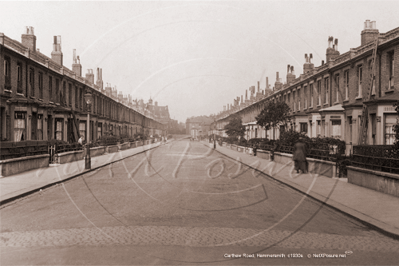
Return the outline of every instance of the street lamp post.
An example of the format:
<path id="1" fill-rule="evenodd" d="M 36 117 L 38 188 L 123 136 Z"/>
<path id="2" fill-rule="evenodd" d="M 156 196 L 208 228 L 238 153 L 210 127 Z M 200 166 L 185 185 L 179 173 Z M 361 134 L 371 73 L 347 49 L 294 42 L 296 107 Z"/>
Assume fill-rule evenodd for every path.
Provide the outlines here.
<path id="1" fill-rule="evenodd" d="M 90 93 L 86 93 L 84 96 L 85 101 L 87 105 L 87 137 L 86 148 L 85 165 L 85 169 L 91 169 L 91 165 L 90 146 L 90 116 L 92 100 L 92 94 Z"/>

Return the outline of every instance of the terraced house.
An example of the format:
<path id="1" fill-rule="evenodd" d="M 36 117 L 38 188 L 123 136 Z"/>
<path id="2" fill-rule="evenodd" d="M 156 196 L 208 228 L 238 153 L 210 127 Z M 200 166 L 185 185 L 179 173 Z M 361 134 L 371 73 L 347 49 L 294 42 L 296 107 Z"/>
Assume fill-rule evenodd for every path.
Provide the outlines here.
<path id="1" fill-rule="evenodd" d="M 79 59 L 74 50 L 72 71 L 63 65 L 63 54 L 61 50 L 61 36 L 54 36 L 53 50 L 50 58 L 41 53 L 36 47 L 36 38 L 32 27 L 27 27 L 26 33 L 22 35 L 22 41 L 18 42 L 0 33 L 0 110 L 1 122 L 0 139 L 17 142 L 27 140 L 49 140 L 54 139 L 75 142 L 78 135 L 89 136 L 91 140 L 95 140 L 105 134 L 132 136 L 136 133 L 156 134 L 161 135 L 166 134 L 166 126 L 169 115 L 167 108 L 155 114 L 143 107 L 129 95 L 124 95 L 112 87 L 103 85 L 102 74 L 102 69 L 97 68 L 97 79 L 95 83 L 93 70 L 89 69 L 85 77 L 82 77 L 82 66 Z M 87 106 L 83 95 L 87 93 L 91 93 L 93 97 L 90 113 L 90 132 L 87 132 Z M 162 113 L 162 121 L 156 119 L 158 113 Z"/>
<path id="2" fill-rule="evenodd" d="M 247 130 L 246 138 L 278 138 L 280 129 L 266 131 L 257 125 L 255 118 L 269 101 L 284 101 L 291 107 L 292 122 L 289 126 L 312 137 L 322 136 L 338 138 L 345 141 L 347 146 L 346 153 L 350 152 L 353 146 L 360 142 L 372 145 L 394 144 L 394 139 L 393 125 L 396 124 L 397 115 L 393 105 L 399 98 L 398 86 L 394 80 L 399 78 L 399 27 L 385 33 L 380 33 L 376 27 L 376 22 L 366 20 L 360 37 L 361 45 L 342 54 L 338 51 L 338 40 L 328 36 L 328 47 L 326 51 L 326 59 L 316 68 L 312 62 L 312 55 L 305 54 L 305 61 L 303 67 L 303 73 L 296 77 L 292 66 L 287 66 L 286 82 L 284 84 L 277 71 L 275 86 L 271 90 L 268 85 L 261 93 L 259 86 L 256 93 L 254 87 L 250 87 L 250 96 L 245 100 L 237 98 L 229 108 L 218 114 L 216 127 L 219 135 L 224 135 L 223 127 L 228 123 L 230 115 L 237 113 L 241 116 Z M 364 111 L 368 119 L 362 131 L 362 117 Z M 362 132 L 366 132 L 362 142 Z"/>

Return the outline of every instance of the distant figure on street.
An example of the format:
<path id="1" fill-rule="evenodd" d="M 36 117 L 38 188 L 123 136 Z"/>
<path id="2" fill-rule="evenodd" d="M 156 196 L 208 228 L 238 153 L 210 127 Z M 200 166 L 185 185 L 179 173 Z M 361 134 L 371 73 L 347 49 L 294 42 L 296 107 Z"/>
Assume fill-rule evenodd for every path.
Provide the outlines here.
<path id="1" fill-rule="evenodd" d="M 293 159 L 295 163 L 295 170 L 296 170 L 298 174 L 300 169 L 303 173 L 307 173 L 307 162 L 306 157 L 308 152 L 306 143 L 305 143 L 303 138 L 301 136 L 298 141 L 298 142 L 295 143 L 293 149 Z"/>

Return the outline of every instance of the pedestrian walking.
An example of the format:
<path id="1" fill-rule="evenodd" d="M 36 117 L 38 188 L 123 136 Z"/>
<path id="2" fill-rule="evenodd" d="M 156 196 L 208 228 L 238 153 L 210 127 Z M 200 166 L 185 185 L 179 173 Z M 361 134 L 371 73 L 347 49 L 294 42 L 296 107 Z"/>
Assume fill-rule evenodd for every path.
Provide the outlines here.
<path id="1" fill-rule="evenodd" d="M 302 173 L 307 173 L 307 161 L 306 157 L 308 152 L 307 145 L 302 137 L 300 137 L 298 141 L 294 144 L 293 149 L 293 158 L 295 165 L 295 169 L 298 174 L 300 169 Z"/>

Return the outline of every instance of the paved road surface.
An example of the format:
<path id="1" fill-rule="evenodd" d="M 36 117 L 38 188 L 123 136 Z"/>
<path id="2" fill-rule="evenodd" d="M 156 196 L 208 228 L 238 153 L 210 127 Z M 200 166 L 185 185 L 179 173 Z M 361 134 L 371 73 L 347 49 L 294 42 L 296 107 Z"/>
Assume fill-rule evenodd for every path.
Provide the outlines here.
<path id="1" fill-rule="evenodd" d="M 168 265 L 197 263 L 217 265 L 266 264 L 318 265 L 325 264 L 340 265 L 344 264 L 397 265 L 399 255 L 399 241 L 387 237 L 338 212 L 331 209 L 309 198 L 210 149 L 200 143 L 184 140 L 170 143 L 148 152 L 124 160 L 5 206 L 0 210 L 1 218 L 0 244 L 1 250 L 1 264 L 45 264 L 49 265 L 92 264 L 151 264 Z M 326 258 L 335 255 L 342 258 Z"/>

